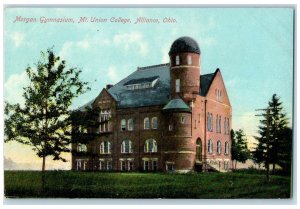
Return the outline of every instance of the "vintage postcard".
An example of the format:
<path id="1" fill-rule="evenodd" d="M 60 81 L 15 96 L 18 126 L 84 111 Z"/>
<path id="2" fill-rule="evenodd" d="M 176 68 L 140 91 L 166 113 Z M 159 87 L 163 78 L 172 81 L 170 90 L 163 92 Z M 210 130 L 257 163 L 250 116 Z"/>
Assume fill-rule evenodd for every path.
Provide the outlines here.
<path id="1" fill-rule="evenodd" d="M 4 189 L 5 198 L 127 198 L 158 199 L 289 199 L 293 197 L 291 184 L 293 167 L 293 84 L 294 62 L 294 22 L 295 10 L 292 6 L 270 8 L 266 7 L 211 8 L 197 7 L 81 7 L 19 7 L 5 6 L 4 11 Z"/>

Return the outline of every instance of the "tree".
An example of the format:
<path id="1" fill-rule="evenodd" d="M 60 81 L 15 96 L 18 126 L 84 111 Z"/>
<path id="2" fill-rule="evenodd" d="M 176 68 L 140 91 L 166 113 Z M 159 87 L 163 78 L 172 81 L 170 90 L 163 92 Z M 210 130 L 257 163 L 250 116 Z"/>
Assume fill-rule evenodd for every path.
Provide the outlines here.
<path id="1" fill-rule="evenodd" d="M 272 164 L 274 173 L 276 164 L 279 164 L 279 162 L 283 162 L 283 158 L 286 158 L 286 156 L 290 156 L 291 150 L 291 143 L 292 137 L 288 135 L 289 130 L 287 126 L 288 125 L 286 116 L 283 112 L 282 102 L 281 104 L 280 99 L 275 93 L 271 99 L 268 103 L 268 107 L 264 111 L 263 118 L 260 122 L 259 129 L 259 136 L 255 137 L 258 142 L 257 146 L 255 150 L 252 154 L 254 161 L 258 163 L 263 163 L 267 170 L 269 169 L 269 165 Z"/>
<path id="2" fill-rule="evenodd" d="M 237 166 L 237 162 L 240 162 L 245 163 L 248 158 L 249 160 L 250 152 L 247 145 L 247 140 L 245 136 L 244 131 L 241 129 L 237 130 L 239 131 L 235 131 L 231 130 L 232 143 L 231 147 L 231 151 L 232 161 L 235 161 L 235 170 Z"/>
<path id="3" fill-rule="evenodd" d="M 5 123 L 5 142 L 14 141 L 30 146 L 37 156 L 42 158 L 42 171 L 45 171 L 46 156 L 52 156 L 54 160 L 58 160 L 67 161 L 60 155 L 65 152 L 70 152 L 70 145 L 72 138 L 71 128 L 72 122 L 70 107 L 73 99 L 84 93 L 89 89 L 86 82 L 82 82 L 79 78 L 81 71 L 76 68 L 66 68 L 66 63 L 64 60 L 60 61 L 60 57 L 55 56 L 52 49 L 48 49 L 46 53 L 41 52 L 42 59 L 36 64 L 36 71 L 29 66 L 26 70 L 30 83 L 24 90 L 23 96 L 25 100 L 24 107 L 19 104 L 10 104 L 6 102 L 5 107 L 5 112 L 6 116 Z"/>

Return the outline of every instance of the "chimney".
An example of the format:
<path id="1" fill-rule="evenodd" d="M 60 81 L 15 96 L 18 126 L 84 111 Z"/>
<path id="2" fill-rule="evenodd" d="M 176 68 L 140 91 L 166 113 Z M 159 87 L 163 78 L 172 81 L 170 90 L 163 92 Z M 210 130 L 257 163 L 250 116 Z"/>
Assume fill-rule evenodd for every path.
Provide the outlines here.
<path id="1" fill-rule="evenodd" d="M 106 86 L 106 90 L 110 89 L 110 88 L 114 86 L 111 84 L 107 84 Z"/>

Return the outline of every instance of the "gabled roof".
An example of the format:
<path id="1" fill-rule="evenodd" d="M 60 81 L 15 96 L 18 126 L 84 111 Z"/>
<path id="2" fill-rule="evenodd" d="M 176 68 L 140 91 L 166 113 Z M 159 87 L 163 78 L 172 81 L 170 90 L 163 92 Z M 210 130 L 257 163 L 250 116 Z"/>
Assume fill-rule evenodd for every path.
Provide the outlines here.
<path id="1" fill-rule="evenodd" d="M 202 75 L 200 77 L 200 93 L 199 93 L 200 95 L 205 97 L 206 96 L 211 85 L 216 75 L 219 70 L 218 67 L 217 69 L 214 73 Z"/>
<path id="2" fill-rule="evenodd" d="M 168 104 L 164 106 L 163 110 L 165 111 L 180 112 L 191 112 L 191 110 L 189 106 L 180 98 L 178 98 L 170 100 Z"/>

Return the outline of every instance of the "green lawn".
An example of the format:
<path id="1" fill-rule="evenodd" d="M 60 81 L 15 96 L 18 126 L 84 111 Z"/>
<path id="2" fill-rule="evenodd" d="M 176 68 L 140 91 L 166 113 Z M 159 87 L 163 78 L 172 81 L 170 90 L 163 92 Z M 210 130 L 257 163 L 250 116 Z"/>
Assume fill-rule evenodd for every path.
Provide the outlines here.
<path id="1" fill-rule="evenodd" d="M 290 198 L 290 178 L 282 176 L 271 176 L 271 181 L 267 183 L 264 175 L 258 174 L 230 173 L 205 173 L 183 174 L 151 173 L 111 173 L 89 172 L 57 171 L 46 171 L 46 183 L 44 192 L 41 192 L 41 172 L 35 171 L 5 171 L 4 175 L 5 181 L 5 197 L 54 197 L 77 198 Z"/>

